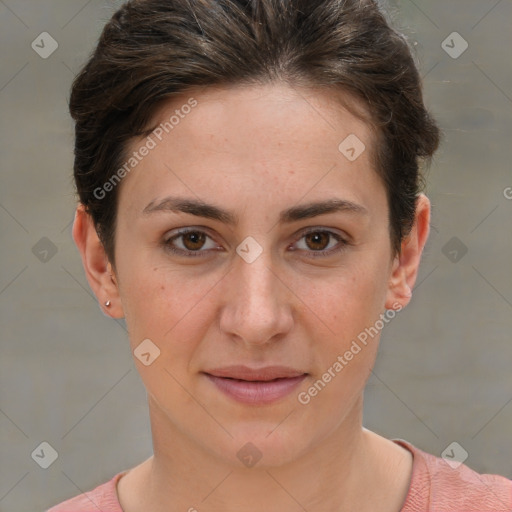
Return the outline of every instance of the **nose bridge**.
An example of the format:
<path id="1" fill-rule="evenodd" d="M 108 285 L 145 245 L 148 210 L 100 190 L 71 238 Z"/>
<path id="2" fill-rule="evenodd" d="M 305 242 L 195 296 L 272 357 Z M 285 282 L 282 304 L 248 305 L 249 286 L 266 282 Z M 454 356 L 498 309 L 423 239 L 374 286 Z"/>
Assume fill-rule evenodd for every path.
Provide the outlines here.
<path id="1" fill-rule="evenodd" d="M 242 289 L 240 294 L 246 295 L 250 302 L 256 301 L 262 303 L 257 305 L 262 306 L 269 302 L 276 301 L 276 284 L 276 277 L 272 269 L 273 264 L 271 255 L 269 249 L 259 255 L 254 261 L 250 262 L 246 261 L 238 262 L 237 271 Z"/>
<path id="2" fill-rule="evenodd" d="M 284 332 L 290 327 L 291 316 L 288 309 L 290 305 L 286 303 L 286 288 L 277 276 L 277 272 L 274 267 L 271 251 L 262 247 L 253 240 L 241 242 L 237 250 L 240 259 L 234 262 L 234 267 L 231 272 L 229 298 L 220 325 L 227 334 L 235 334 L 245 341 L 252 344 L 265 343 L 277 334 Z"/>

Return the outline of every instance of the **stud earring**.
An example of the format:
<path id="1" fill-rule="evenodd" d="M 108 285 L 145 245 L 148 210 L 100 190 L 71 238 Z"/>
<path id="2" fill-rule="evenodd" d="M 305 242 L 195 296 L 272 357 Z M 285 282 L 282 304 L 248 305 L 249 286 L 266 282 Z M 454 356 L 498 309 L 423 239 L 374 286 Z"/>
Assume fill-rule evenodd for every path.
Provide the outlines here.
<path id="1" fill-rule="evenodd" d="M 109 301 L 108 299 L 105 303 L 106 308 L 107 307 L 110 307 L 111 303 L 110 299 Z"/>

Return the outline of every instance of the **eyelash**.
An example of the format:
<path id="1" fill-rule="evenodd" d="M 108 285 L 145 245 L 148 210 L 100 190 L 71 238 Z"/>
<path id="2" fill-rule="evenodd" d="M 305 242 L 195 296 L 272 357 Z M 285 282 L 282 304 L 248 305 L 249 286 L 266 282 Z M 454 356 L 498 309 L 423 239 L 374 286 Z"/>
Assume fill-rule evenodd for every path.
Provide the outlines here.
<path id="1" fill-rule="evenodd" d="M 212 238 L 204 231 L 193 228 L 188 228 L 179 231 L 171 237 L 163 241 L 163 244 L 166 250 L 178 255 L 188 257 L 203 257 L 200 253 L 205 253 L 209 250 L 187 251 L 173 247 L 172 242 L 189 233 L 198 233 L 206 235 L 208 238 Z M 308 251 L 312 257 L 327 257 L 340 252 L 344 250 L 348 244 L 350 243 L 337 233 L 327 230 L 318 228 L 314 228 L 303 232 L 301 236 L 297 241 L 312 233 L 326 233 L 337 240 L 339 243 L 339 247 L 332 248 L 328 250 L 314 251 Z"/>

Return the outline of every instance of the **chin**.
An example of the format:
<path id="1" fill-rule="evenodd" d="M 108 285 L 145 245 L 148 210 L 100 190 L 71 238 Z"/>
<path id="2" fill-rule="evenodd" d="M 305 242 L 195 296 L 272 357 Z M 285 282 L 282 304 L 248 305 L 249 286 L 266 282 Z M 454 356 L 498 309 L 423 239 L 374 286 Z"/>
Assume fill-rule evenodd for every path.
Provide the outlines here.
<path id="1" fill-rule="evenodd" d="M 305 438 L 303 433 L 309 429 L 299 428 L 298 424 L 291 431 L 284 424 L 279 426 L 279 422 L 254 422 L 227 428 L 234 438 L 226 439 L 227 443 L 225 449 L 215 450 L 221 457 L 237 467 L 268 469 L 285 465 L 300 457 L 302 453 L 306 451 L 311 440 Z"/>

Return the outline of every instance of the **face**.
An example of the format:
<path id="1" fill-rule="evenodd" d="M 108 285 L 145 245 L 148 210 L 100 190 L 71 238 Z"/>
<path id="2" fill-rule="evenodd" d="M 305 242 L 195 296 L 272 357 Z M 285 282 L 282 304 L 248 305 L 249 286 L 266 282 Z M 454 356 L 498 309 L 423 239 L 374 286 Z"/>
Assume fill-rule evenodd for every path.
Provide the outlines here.
<path id="1" fill-rule="evenodd" d="M 391 283 L 397 262 L 392 254 L 385 187 L 370 162 L 373 137 L 367 125 L 347 111 L 328 94 L 319 90 L 294 89 L 275 85 L 208 89 L 173 100 L 159 110 L 154 125 L 167 122 L 174 115 L 171 129 L 157 131 L 131 145 L 132 152 L 147 144 L 151 149 L 123 179 L 119 194 L 115 276 L 120 306 L 127 322 L 132 352 L 145 355 L 134 359 L 148 393 L 151 413 L 162 436 L 175 431 L 211 454 L 239 465 L 237 452 L 249 441 L 264 455 L 260 464 L 281 464 L 306 453 L 354 416 L 376 356 L 380 333 L 364 337 L 365 329 L 382 327 L 381 314 L 394 307 Z M 287 367 L 300 377 L 264 386 L 208 376 L 213 370 L 239 364 L 254 369 L 277 365 Z M 352 152 L 338 146 L 352 133 L 367 147 L 354 161 Z M 211 208 L 178 208 L 179 200 L 209 204 Z"/>

